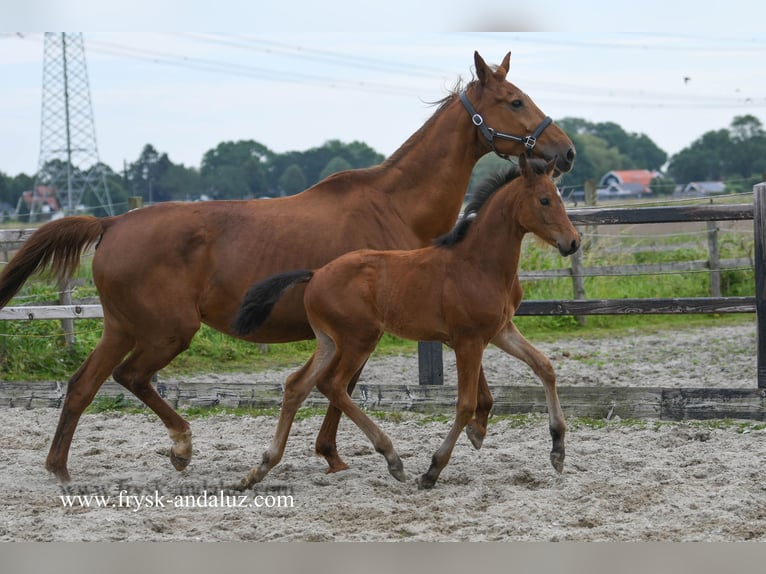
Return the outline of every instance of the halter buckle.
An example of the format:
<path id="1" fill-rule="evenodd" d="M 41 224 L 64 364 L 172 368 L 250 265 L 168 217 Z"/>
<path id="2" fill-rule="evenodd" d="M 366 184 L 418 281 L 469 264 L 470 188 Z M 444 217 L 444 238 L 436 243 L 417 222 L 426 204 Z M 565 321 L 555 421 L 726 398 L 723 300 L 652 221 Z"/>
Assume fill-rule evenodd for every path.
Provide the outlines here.
<path id="1" fill-rule="evenodd" d="M 472 121 L 475 126 L 481 126 L 483 123 L 483 118 L 480 114 L 476 113 L 472 115 Z"/>

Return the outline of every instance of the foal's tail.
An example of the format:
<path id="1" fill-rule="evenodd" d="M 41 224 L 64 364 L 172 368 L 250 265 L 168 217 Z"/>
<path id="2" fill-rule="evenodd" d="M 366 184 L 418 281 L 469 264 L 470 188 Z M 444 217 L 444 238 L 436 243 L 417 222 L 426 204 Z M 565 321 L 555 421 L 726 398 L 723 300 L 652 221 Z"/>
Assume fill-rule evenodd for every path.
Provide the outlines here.
<path id="1" fill-rule="evenodd" d="M 84 250 L 98 241 L 105 230 L 104 220 L 88 216 L 72 216 L 50 222 L 40 227 L 23 245 L 17 254 L 6 266 L 0 275 L 0 308 L 4 307 L 16 294 L 30 276 L 37 272 L 42 272 L 48 269 L 59 277 L 70 277 L 79 266 L 81 255 Z"/>
<path id="2" fill-rule="evenodd" d="M 309 282 L 315 272 L 311 270 L 295 270 L 268 277 L 254 284 L 247 292 L 232 325 L 233 332 L 237 335 L 243 336 L 253 332 L 267 320 L 277 302 L 289 288 L 296 284 Z"/>

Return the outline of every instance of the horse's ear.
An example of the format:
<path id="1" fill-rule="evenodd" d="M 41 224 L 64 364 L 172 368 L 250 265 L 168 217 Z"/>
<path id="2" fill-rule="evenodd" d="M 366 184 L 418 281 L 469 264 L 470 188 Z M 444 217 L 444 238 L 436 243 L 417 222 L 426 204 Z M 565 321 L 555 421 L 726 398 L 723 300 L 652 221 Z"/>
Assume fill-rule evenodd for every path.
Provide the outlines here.
<path id="1" fill-rule="evenodd" d="M 507 76 L 508 73 L 510 68 L 510 64 L 511 52 L 508 52 L 502 62 L 498 71 L 504 71 L 504 76 Z"/>
<path id="2" fill-rule="evenodd" d="M 475 51 L 474 56 L 474 61 L 476 73 L 478 79 L 481 85 L 485 85 L 488 78 L 491 77 L 492 72 L 490 68 L 479 54 L 478 51 Z"/>
<path id="3" fill-rule="evenodd" d="M 545 164 L 545 171 L 548 176 L 552 176 L 555 170 L 556 163 L 557 161 L 557 157 L 555 156 Z"/>

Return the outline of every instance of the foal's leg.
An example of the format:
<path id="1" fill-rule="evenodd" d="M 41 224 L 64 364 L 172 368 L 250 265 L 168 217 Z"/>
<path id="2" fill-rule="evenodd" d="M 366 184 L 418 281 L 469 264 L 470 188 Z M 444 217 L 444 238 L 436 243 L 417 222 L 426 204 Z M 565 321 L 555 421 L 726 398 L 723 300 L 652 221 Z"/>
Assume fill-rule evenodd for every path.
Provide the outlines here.
<path id="1" fill-rule="evenodd" d="M 493 405 L 493 399 L 482 367 L 480 371 L 477 398 L 477 404 L 475 416 L 465 427 L 465 432 L 475 449 L 480 449 L 487 432 L 487 425 L 489 414 Z"/>
<path id="2" fill-rule="evenodd" d="M 367 337 L 360 335 L 350 344 L 338 343 L 336 354 L 338 363 L 331 368 L 330 377 L 320 377 L 317 387 L 330 401 L 334 405 L 351 419 L 365 434 L 372 443 L 376 451 L 384 456 L 388 464 L 388 469 L 392 476 L 403 483 L 406 479 L 401 460 L 394 448 L 390 439 L 353 401 L 347 391 L 347 382 L 354 374 L 359 372 L 374 349 L 382 333 Z M 361 342 L 369 341 L 368 345 Z"/>
<path id="3" fill-rule="evenodd" d="M 566 424 L 556 391 L 556 378 L 554 370 L 548 358 L 528 342 L 513 323 L 509 322 L 508 326 L 493 339 L 492 343 L 504 351 L 528 364 L 543 383 L 549 416 L 549 425 L 553 444 L 550 456 L 551 462 L 557 472 L 562 473 L 565 455 L 565 444 Z"/>
<path id="4" fill-rule="evenodd" d="M 288 377 L 285 384 L 284 394 L 277 427 L 270 447 L 264 452 L 260 465 L 252 469 L 240 485 L 241 489 L 251 488 L 254 484 L 261 481 L 265 476 L 281 459 L 284 453 L 289 434 L 296 412 L 315 385 L 318 374 L 327 368 L 327 364 L 332 358 L 332 351 L 325 352 L 318 343 L 316 351 L 305 365 L 299 370 Z"/>
<path id="5" fill-rule="evenodd" d="M 317 437 L 315 447 L 316 453 L 324 457 L 329 465 L 327 472 L 330 473 L 346 470 L 348 466 L 337 453 L 336 438 L 339 423 L 343 412 L 331 403 L 328 407 L 321 427 Z M 363 366 L 353 375 L 347 386 L 347 395 L 351 395 L 361 374 Z"/>
<path id="6" fill-rule="evenodd" d="M 104 329 L 104 334 L 95 349 L 68 382 L 66 396 L 64 400 L 57 427 L 45 463 L 46 469 L 52 473 L 62 482 L 67 482 L 71 479 L 67 466 L 68 455 L 75 429 L 84 410 L 93 400 L 99 388 L 133 345 L 133 341 L 129 337 L 121 336 L 110 330 L 107 317 Z"/>
<path id="7" fill-rule="evenodd" d="M 470 341 L 454 346 L 455 350 L 458 375 L 458 397 L 456 409 L 456 417 L 452 427 L 442 444 L 433 456 L 431 464 L 427 472 L 418 479 L 418 487 L 425 489 L 433 487 L 441 472 L 449 461 L 453 449 L 463 429 L 473 416 L 477 407 L 479 382 L 481 371 L 481 362 L 484 346 L 480 341 Z"/>
<path id="8" fill-rule="evenodd" d="M 166 365 L 176 356 L 187 348 L 199 326 L 199 322 L 183 328 L 176 324 L 174 328 L 166 324 L 153 332 L 151 336 L 145 337 L 137 342 L 129 357 L 114 370 L 113 376 L 116 381 L 130 391 L 160 417 L 166 427 L 173 444 L 170 451 L 170 460 L 176 470 L 180 471 L 185 469 L 191 460 L 192 454 L 192 435 L 190 426 L 157 392 L 151 383 L 152 376 Z"/>

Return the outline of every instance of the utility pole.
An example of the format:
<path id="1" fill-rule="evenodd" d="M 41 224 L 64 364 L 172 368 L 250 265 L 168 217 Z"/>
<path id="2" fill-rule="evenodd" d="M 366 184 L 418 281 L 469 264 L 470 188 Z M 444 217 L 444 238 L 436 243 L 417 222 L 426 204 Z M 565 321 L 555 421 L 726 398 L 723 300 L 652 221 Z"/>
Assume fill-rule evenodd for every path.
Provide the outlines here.
<path id="1" fill-rule="evenodd" d="M 30 221 L 35 221 L 41 214 L 53 212 L 59 206 L 64 214 L 69 215 L 83 209 L 83 202 L 88 202 L 88 208 L 100 209 L 102 214 L 114 215 L 113 208 L 106 183 L 106 173 L 99 160 L 91 102 L 83 38 L 82 33 L 45 33 L 44 45 L 43 84 L 39 165 L 29 204 Z"/>

